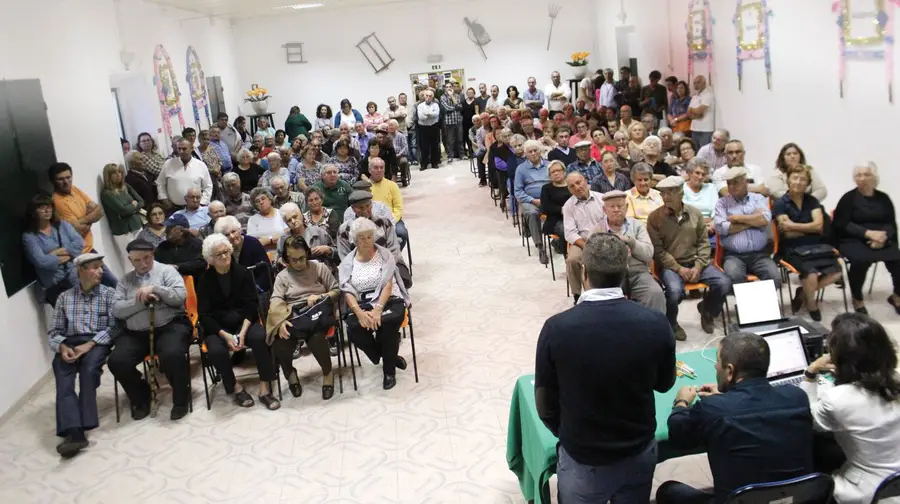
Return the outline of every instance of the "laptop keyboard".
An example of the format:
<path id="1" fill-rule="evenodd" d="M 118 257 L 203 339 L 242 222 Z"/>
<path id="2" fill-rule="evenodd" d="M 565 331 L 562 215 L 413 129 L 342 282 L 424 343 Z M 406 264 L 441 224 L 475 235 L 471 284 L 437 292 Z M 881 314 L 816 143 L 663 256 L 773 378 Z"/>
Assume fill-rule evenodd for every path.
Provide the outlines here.
<path id="1" fill-rule="evenodd" d="M 771 383 L 774 386 L 791 385 L 798 386 L 803 379 L 803 375 L 771 382 Z"/>

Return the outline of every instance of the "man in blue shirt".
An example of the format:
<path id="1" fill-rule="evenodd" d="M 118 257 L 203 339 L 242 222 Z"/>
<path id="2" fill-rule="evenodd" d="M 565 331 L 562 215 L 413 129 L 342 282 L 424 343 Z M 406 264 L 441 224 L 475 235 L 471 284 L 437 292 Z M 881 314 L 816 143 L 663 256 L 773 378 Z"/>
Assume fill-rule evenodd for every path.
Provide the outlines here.
<path id="1" fill-rule="evenodd" d="M 813 473 L 813 433 L 812 418 L 806 393 L 800 388 L 792 385 L 772 386 L 766 378 L 770 360 L 769 346 L 763 337 L 754 333 L 731 333 L 721 341 L 716 362 L 717 384 L 704 385 L 699 388 L 686 386 L 678 390 L 668 422 L 670 444 L 679 449 L 694 449 L 702 447 L 707 452 L 713 477 L 714 494 L 706 493 L 679 482 L 669 480 L 659 487 L 656 497 L 657 504 L 723 503 L 732 491 L 748 484 L 780 481 Z M 698 394 L 703 400 L 692 405 Z"/>
<path id="2" fill-rule="evenodd" d="M 191 188 L 186 193 L 184 197 L 185 204 L 184 208 L 174 213 L 173 216 L 184 216 L 188 224 L 187 228 L 191 230 L 194 235 L 199 235 L 199 230 L 209 224 L 210 220 L 208 213 L 208 207 L 200 205 L 201 197 L 201 193 L 199 189 L 195 188 Z"/>
<path id="3" fill-rule="evenodd" d="M 221 131 L 218 126 L 213 126 L 209 128 L 210 141 L 210 145 L 214 147 L 220 159 L 223 172 L 227 172 L 232 171 L 233 165 L 232 156 L 228 145 L 221 138 Z"/>
<path id="4" fill-rule="evenodd" d="M 530 235 L 539 254 L 539 262 L 546 265 L 549 261 L 547 253 L 543 246 L 543 242 L 541 233 L 540 208 L 541 203 L 540 196 L 542 187 L 550 181 L 547 161 L 541 157 L 541 143 L 535 140 L 525 141 L 524 147 L 526 161 L 517 167 L 514 182 L 514 193 L 516 200 L 520 203 L 523 216 L 526 226 L 526 232 L 530 232 Z"/>
<path id="5" fill-rule="evenodd" d="M 532 111 L 534 117 L 537 117 L 540 110 L 546 100 L 545 96 L 542 90 L 536 88 L 536 80 L 534 76 L 528 77 L 527 82 L 528 87 L 523 94 L 523 100 L 526 107 Z"/>
<path id="6" fill-rule="evenodd" d="M 768 240 L 768 228 L 771 218 L 768 199 L 763 195 L 749 192 L 748 171 L 743 167 L 734 167 L 729 169 L 725 176 L 727 183 L 728 194 L 717 201 L 714 222 L 720 245 L 725 253 L 723 268 L 734 284 L 746 282 L 748 273 L 755 275 L 763 280 L 773 279 L 777 290 L 781 288 L 781 280 L 778 269 L 771 257 L 765 251 Z"/>

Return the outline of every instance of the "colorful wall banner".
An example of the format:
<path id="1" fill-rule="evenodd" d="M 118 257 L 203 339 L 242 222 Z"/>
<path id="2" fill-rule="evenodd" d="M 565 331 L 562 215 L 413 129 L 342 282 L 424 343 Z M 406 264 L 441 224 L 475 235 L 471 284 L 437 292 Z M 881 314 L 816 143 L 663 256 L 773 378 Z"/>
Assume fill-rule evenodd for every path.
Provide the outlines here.
<path id="1" fill-rule="evenodd" d="M 154 52 L 154 81 L 160 103 L 163 127 L 169 139 L 173 138 L 171 123 L 171 117 L 177 116 L 182 130 L 186 127 L 180 103 L 180 92 L 178 88 L 177 77 L 169 55 L 162 45 L 157 45 Z"/>
<path id="2" fill-rule="evenodd" d="M 690 0 L 688 17 L 686 26 L 688 49 L 688 82 L 692 81 L 694 61 L 706 60 L 707 66 L 708 80 L 712 81 L 713 67 L 713 54 L 712 25 L 714 21 L 711 16 L 709 0 Z"/>
<path id="3" fill-rule="evenodd" d="M 764 60 L 767 83 L 767 88 L 771 90 L 771 67 L 769 29 L 769 17 L 773 16 L 766 0 L 758 0 L 744 5 L 743 0 L 737 0 L 737 5 L 733 20 L 737 32 L 736 53 L 736 59 L 739 90 L 742 90 L 743 64 L 748 60 Z"/>
<path id="4" fill-rule="evenodd" d="M 894 34 L 894 20 L 895 8 L 900 7 L 900 0 L 853 0 L 851 8 L 851 0 L 834 0 L 832 10 L 837 16 L 840 55 L 839 66 L 840 96 L 844 97 L 844 83 L 847 78 L 846 62 L 850 60 L 869 61 L 885 61 L 886 68 L 889 104 L 893 102 L 894 54 L 895 41 Z"/>
<path id="5" fill-rule="evenodd" d="M 187 72 L 185 77 L 189 87 L 195 123 L 198 130 L 203 129 L 200 120 L 199 108 L 203 107 L 208 125 L 212 124 L 211 120 L 207 90 L 204 73 L 198 56 L 195 50 L 192 46 L 188 46 L 186 53 L 186 64 Z"/>

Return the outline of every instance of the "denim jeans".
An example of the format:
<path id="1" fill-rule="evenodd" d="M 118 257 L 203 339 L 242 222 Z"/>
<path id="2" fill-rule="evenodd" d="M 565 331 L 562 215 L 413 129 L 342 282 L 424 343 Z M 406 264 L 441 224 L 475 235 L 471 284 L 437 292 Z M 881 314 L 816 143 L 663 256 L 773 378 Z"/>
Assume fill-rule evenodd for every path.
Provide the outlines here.
<path id="1" fill-rule="evenodd" d="M 418 163 L 418 153 L 417 134 L 415 126 L 409 126 L 407 134 L 407 138 L 409 149 L 409 155 L 408 159 L 410 163 Z"/>
<path id="2" fill-rule="evenodd" d="M 691 137 L 695 144 L 698 150 L 705 145 L 711 143 L 713 132 L 702 132 L 692 131 Z"/>
<path id="3" fill-rule="evenodd" d="M 595 504 L 610 501 L 614 504 L 645 504 L 649 502 L 655 468 L 657 461 L 657 443 L 653 439 L 643 451 L 633 456 L 608 465 L 600 466 L 583 465 L 573 460 L 560 444 L 558 451 L 557 474 L 558 482 L 558 496 L 560 504 Z"/>
<path id="4" fill-rule="evenodd" d="M 725 298 L 731 290 L 732 283 L 729 277 L 713 265 L 709 265 L 701 271 L 699 281 L 709 286 L 704 303 L 704 307 L 710 316 L 715 317 L 720 315 Z M 684 295 L 684 281 L 674 270 L 666 269 L 662 271 L 661 279 L 665 287 L 666 303 L 666 314 L 671 326 L 675 327 L 677 323 L 678 306 Z"/>

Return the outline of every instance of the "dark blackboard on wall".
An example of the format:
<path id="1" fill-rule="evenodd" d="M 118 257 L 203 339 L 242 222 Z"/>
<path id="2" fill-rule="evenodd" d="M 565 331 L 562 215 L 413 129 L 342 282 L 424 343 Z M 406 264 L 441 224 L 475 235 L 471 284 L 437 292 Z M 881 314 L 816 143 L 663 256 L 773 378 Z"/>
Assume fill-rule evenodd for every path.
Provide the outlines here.
<path id="1" fill-rule="evenodd" d="M 24 212 L 27 202 L 39 191 L 51 192 L 51 186 L 47 177 L 47 170 L 56 159 L 45 103 L 39 79 L 25 80 L 0 80 L 0 270 L 7 295 L 11 296 L 34 281 L 36 277 L 32 266 L 24 256 L 21 237 L 24 229 Z"/>

